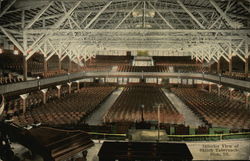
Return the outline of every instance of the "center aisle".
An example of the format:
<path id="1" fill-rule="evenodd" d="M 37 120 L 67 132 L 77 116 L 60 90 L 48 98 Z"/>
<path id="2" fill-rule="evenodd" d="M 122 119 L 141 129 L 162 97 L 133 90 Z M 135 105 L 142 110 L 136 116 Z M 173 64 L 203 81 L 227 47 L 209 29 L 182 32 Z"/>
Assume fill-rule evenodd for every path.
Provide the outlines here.
<path id="1" fill-rule="evenodd" d="M 168 98 L 175 107 L 179 112 L 180 113 L 184 116 L 185 121 L 185 125 L 188 126 L 192 127 L 196 127 L 204 125 L 204 123 L 189 109 L 177 96 L 168 90 L 163 88 L 162 89 L 163 91 Z"/>
<path id="2" fill-rule="evenodd" d="M 100 105 L 102 106 L 95 111 L 87 118 L 86 123 L 90 125 L 102 125 L 103 121 L 103 117 L 108 111 L 114 103 L 120 94 L 122 93 L 123 89 L 124 88 L 119 88 L 113 92 L 107 99 L 103 104 Z"/>

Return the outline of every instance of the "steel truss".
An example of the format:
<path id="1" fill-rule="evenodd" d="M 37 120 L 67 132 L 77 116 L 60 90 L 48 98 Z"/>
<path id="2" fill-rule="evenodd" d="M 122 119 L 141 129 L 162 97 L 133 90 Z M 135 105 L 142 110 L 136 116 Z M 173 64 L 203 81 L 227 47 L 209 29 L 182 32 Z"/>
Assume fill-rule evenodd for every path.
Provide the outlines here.
<path id="1" fill-rule="evenodd" d="M 167 55 L 171 53 L 178 55 L 184 55 L 178 53 L 185 53 L 185 55 L 190 55 L 195 59 L 202 61 L 217 61 L 222 57 L 229 62 L 232 56 L 239 56 L 245 62 L 249 55 L 250 35 L 250 15 L 249 11 L 250 5 L 248 1 L 236 1 L 202 0 L 198 2 L 194 0 L 182 1 L 184 0 L 161 0 L 157 1 L 151 0 L 142 0 L 138 1 L 132 0 L 117 0 L 103 1 L 105 0 L 92 1 L 74 0 L 66 1 L 53 0 L 48 3 L 44 0 L 39 0 L 31 2 L 21 0 L 17 1 L 13 0 L 5 5 L 0 13 L 2 38 L 7 38 L 24 54 L 26 61 L 34 54 L 38 52 L 44 55 L 47 61 L 52 55 L 58 55 L 61 61 L 68 56 L 70 59 L 78 64 L 83 65 L 83 60 L 87 60 L 99 53 L 108 51 L 119 54 L 124 54 L 124 51 L 148 50 L 154 53 L 160 52 Z"/>

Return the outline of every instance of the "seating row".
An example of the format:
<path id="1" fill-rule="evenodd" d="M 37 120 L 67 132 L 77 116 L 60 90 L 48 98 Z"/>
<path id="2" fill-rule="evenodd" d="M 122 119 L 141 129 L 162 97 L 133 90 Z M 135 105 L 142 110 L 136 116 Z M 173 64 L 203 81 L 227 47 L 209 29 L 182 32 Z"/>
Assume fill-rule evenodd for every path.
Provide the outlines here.
<path id="1" fill-rule="evenodd" d="M 169 64 L 167 65 L 146 66 L 136 66 L 122 65 L 118 66 L 118 67 L 117 71 L 120 72 L 178 72 L 182 73 L 195 72 L 195 73 L 197 72 L 199 73 L 206 72 L 209 70 L 205 67 L 200 66 L 202 65 L 188 65 L 184 64 L 180 65 L 174 64 Z"/>
<path id="2" fill-rule="evenodd" d="M 183 117 L 176 109 L 160 88 L 156 86 L 144 85 L 131 85 L 126 87 L 121 94 L 117 99 L 108 112 L 104 117 L 104 122 L 139 122 L 143 120 L 148 121 L 158 121 L 158 106 L 160 106 L 160 122 L 165 123 L 175 124 L 179 124 L 183 123 L 184 119 Z M 142 116 L 143 114 L 143 119 Z"/>
<path id="3" fill-rule="evenodd" d="M 230 101 L 224 97 L 218 95 L 214 93 L 209 93 L 193 88 L 171 88 L 171 91 L 177 95 L 191 110 L 196 115 L 208 125 L 214 127 L 221 127 L 241 129 L 249 129 L 250 127 L 250 117 L 249 119 L 250 111 L 246 109 L 244 104 L 238 101 Z"/>
<path id="4" fill-rule="evenodd" d="M 37 107 L 30 110 L 23 114 L 18 115 L 13 117 L 15 123 L 21 126 L 23 126 L 41 122 L 42 124 L 54 126 L 62 125 L 77 124 L 81 122 L 85 117 L 98 107 L 98 106 L 116 87 L 86 87 L 81 89 L 79 93 L 70 94 L 62 99 L 56 99 L 46 104 Z"/>

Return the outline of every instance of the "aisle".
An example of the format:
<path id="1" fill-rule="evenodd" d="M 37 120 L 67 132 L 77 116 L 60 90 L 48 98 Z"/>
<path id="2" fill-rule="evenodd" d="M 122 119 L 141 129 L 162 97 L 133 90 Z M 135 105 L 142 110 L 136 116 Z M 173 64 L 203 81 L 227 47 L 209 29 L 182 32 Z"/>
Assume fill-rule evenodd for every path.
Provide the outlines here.
<path id="1" fill-rule="evenodd" d="M 168 90 L 163 88 L 162 89 L 163 91 L 167 97 L 168 97 L 171 102 L 179 112 L 179 113 L 183 114 L 183 115 L 185 119 L 185 125 L 188 126 L 193 127 L 197 127 L 203 125 L 204 125 L 204 124 L 183 102 L 174 94 Z"/>
<path id="2" fill-rule="evenodd" d="M 87 118 L 86 123 L 90 125 L 101 125 L 103 121 L 103 116 L 107 113 L 109 109 L 114 103 L 123 90 L 123 88 L 119 88 L 113 92 L 107 99 L 103 104 L 102 103 L 100 108 L 99 108 L 94 112 Z"/>

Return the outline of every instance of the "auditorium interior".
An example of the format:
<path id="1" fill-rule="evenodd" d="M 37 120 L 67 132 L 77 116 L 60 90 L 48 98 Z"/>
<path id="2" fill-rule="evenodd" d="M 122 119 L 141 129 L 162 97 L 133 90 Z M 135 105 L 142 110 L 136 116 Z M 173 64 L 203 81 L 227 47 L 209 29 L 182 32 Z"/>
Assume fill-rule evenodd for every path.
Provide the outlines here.
<path id="1" fill-rule="evenodd" d="M 150 161 L 233 160 L 250 160 L 250 4 L 250 0 L 0 0 L 0 161 Z"/>

